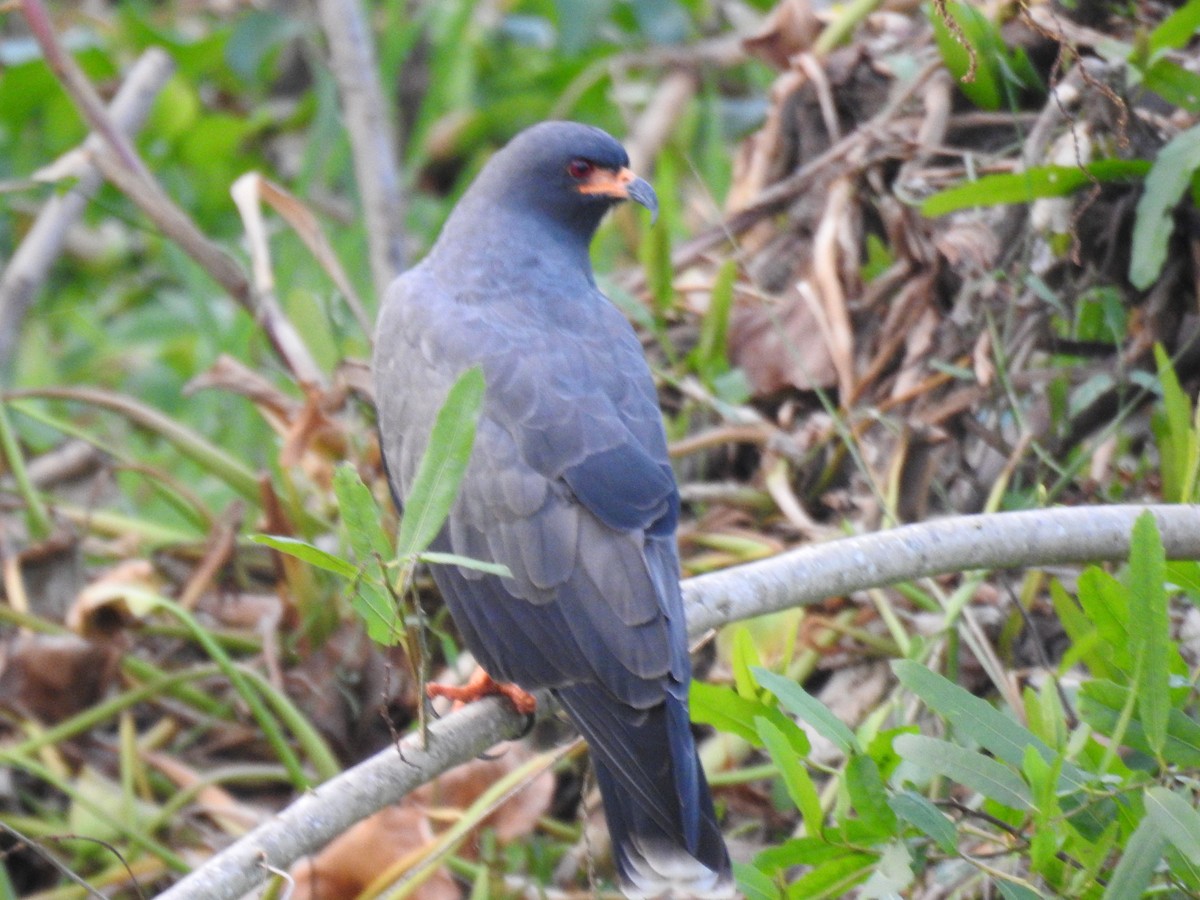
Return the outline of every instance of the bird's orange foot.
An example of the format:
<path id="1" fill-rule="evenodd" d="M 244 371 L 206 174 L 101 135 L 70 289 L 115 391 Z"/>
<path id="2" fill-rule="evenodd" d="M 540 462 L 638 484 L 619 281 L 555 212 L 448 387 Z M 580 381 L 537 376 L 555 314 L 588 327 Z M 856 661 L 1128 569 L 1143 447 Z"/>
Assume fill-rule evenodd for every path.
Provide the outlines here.
<path id="1" fill-rule="evenodd" d="M 508 698 L 517 711 L 524 715 L 532 715 L 536 710 L 537 702 L 534 696 L 513 683 L 498 682 L 492 679 L 484 669 L 478 668 L 464 686 L 452 686 L 433 683 L 427 684 L 425 689 L 428 697 L 443 697 L 453 701 L 456 705 L 472 702 L 490 695 L 500 695 Z"/>

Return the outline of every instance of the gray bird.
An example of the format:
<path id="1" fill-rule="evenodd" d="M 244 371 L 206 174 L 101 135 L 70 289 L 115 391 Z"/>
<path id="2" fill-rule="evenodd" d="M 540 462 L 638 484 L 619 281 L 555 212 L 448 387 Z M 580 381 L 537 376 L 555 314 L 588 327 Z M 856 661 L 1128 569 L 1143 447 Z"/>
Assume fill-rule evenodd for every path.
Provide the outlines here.
<path id="1" fill-rule="evenodd" d="M 437 411 L 454 381 L 469 367 L 482 366 L 486 388 L 474 449 L 459 495 L 433 549 L 506 565 L 511 579 L 453 566 L 434 566 L 433 575 L 464 641 L 489 677 L 527 689 L 550 688 L 589 744 L 624 894 L 632 898 L 733 896 L 730 864 L 689 726 L 687 698 L 690 668 L 675 538 L 679 502 L 653 380 L 632 327 L 595 285 L 588 244 L 607 209 L 628 198 L 657 212 L 654 189 L 628 169 L 628 155 L 617 141 L 599 129 L 568 122 L 546 122 L 525 130 L 491 158 L 452 212 L 429 256 L 390 286 L 379 319 L 373 365 L 382 451 L 398 506 L 407 496 Z M 521 706 L 523 694 L 505 690 Z"/>

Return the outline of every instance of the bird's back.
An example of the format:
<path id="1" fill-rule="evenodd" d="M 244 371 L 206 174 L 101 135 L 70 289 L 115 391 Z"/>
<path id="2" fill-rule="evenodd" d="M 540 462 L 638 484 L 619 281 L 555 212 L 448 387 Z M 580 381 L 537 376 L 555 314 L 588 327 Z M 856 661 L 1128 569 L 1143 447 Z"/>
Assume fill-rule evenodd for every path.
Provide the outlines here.
<path id="1" fill-rule="evenodd" d="M 394 493 L 404 503 L 438 409 L 456 378 L 473 365 L 484 369 L 485 393 L 474 449 L 456 501 L 433 548 L 507 566 L 512 576 L 503 578 L 458 566 L 436 566 L 433 574 L 467 646 L 492 677 L 555 692 L 591 745 L 624 887 L 629 896 L 730 897 L 729 863 L 691 737 L 686 708 L 690 670 L 674 534 L 679 504 L 653 381 L 633 328 L 595 287 L 585 250 L 596 220 L 584 232 L 545 213 L 511 204 L 512 185 L 498 178 L 514 165 L 511 158 L 486 171 L 460 204 L 428 259 L 393 284 L 381 312 L 374 360 L 381 441 Z"/>

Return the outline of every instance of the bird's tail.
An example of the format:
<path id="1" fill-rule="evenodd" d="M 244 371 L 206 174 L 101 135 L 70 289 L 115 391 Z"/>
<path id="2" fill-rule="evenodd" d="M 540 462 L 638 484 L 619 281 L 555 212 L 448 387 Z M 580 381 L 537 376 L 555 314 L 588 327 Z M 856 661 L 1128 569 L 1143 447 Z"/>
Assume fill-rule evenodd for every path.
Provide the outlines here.
<path id="1" fill-rule="evenodd" d="M 558 689 L 556 694 L 588 742 L 612 840 L 614 856 L 624 893 L 630 898 L 721 898 L 735 897 L 728 854 L 716 820 L 711 798 L 690 730 L 685 701 L 669 694 L 665 702 L 644 711 L 628 706 L 599 685 L 585 684 Z"/>

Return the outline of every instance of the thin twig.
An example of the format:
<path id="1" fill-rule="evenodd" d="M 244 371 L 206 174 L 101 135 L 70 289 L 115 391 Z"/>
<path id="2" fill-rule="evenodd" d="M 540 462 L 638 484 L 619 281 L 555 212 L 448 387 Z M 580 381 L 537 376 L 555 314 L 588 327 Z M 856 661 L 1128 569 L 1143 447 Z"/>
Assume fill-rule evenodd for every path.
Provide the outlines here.
<path id="1" fill-rule="evenodd" d="M 21 7 L 28 25 L 36 40 L 47 63 L 69 93 L 92 130 L 101 136 L 125 166 L 142 178 L 149 180 L 150 174 L 121 129 L 116 126 L 91 82 L 72 56 L 61 45 L 47 11 L 40 0 L 23 0 Z"/>

